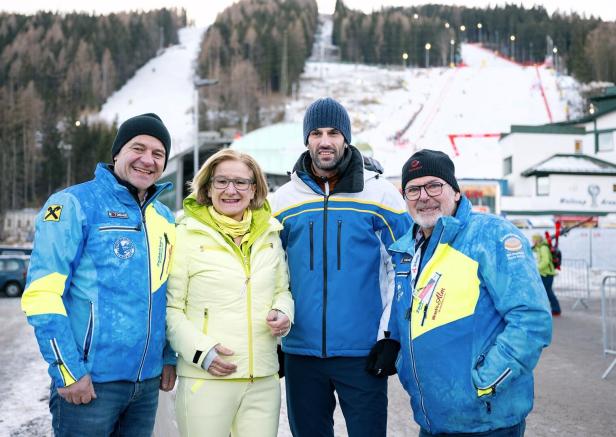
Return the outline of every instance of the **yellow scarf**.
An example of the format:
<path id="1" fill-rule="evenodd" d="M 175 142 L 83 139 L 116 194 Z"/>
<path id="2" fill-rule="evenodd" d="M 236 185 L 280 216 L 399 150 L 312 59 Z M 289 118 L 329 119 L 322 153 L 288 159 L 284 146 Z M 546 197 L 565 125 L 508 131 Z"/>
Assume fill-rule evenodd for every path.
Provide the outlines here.
<path id="1" fill-rule="evenodd" d="M 252 220 L 252 212 L 248 207 L 244 212 L 241 221 L 239 221 L 224 215 L 217 212 L 214 207 L 210 205 L 208 208 L 209 213 L 214 220 L 220 231 L 234 239 L 244 235 L 243 242 L 249 234 L 250 227 Z"/>

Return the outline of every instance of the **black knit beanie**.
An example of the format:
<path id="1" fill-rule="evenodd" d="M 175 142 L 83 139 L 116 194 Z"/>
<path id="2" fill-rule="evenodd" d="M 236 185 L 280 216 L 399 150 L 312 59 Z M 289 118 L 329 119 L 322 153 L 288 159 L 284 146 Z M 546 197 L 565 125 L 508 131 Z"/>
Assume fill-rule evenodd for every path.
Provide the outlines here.
<path id="1" fill-rule="evenodd" d="M 307 109 L 304 116 L 303 125 L 304 144 L 308 145 L 308 137 L 311 131 L 318 128 L 326 128 L 328 127 L 335 128 L 341 132 L 347 144 L 351 145 L 351 127 L 349 115 L 344 107 L 334 99 L 329 97 L 319 99 L 312 103 Z"/>
<path id="2" fill-rule="evenodd" d="M 148 113 L 132 117 L 121 124 L 119 128 L 111 149 L 112 159 L 119 153 L 123 146 L 133 138 L 139 135 L 149 135 L 158 139 L 161 141 L 166 151 L 165 158 L 164 168 L 166 168 L 167 163 L 170 152 L 170 147 L 171 143 L 170 134 L 159 116 L 153 113 Z"/>
<path id="3" fill-rule="evenodd" d="M 455 166 L 451 159 L 443 152 L 426 149 L 422 149 L 414 154 L 407 160 L 402 169 L 402 189 L 404 189 L 409 181 L 420 177 L 429 176 L 439 177 L 450 185 L 456 192 L 461 192 L 455 177 Z"/>

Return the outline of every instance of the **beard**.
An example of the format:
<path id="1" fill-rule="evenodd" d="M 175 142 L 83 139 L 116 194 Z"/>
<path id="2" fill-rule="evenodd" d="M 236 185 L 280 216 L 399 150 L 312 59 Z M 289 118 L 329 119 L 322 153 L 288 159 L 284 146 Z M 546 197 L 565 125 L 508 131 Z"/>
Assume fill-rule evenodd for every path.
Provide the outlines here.
<path id="1" fill-rule="evenodd" d="M 310 156 L 312 160 L 313 165 L 320 170 L 329 171 L 336 169 L 341 161 L 344 153 L 345 149 L 339 150 L 333 147 L 323 147 L 316 150 L 310 150 Z M 332 153 L 331 159 L 323 160 L 319 155 L 319 151 L 327 151 Z"/>
<path id="2" fill-rule="evenodd" d="M 419 225 L 423 229 L 433 229 L 440 217 L 446 216 L 455 215 L 457 204 L 454 197 L 448 198 L 446 197 L 439 201 L 432 199 L 426 202 L 418 202 L 415 206 L 414 210 L 411 214 L 413 221 Z M 427 211 L 423 212 L 419 210 L 425 208 L 436 208 L 432 211 Z"/>

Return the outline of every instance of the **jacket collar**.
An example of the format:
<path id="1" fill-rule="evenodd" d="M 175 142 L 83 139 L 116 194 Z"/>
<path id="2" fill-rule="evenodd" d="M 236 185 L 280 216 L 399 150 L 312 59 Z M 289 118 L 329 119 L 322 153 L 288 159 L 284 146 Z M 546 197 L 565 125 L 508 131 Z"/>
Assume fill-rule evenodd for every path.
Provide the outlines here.
<path id="1" fill-rule="evenodd" d="M 435 247 L 438 242 L 445 244 L 452 242 L 461 229 L 468 223 L 472 213 L 472 206 L 469 200 L 462 194 L 455 215 L 441 217 L 437 222 L 433 231 L 432 236 L 440 236 L 434 241 L 430 240 L 430 245 Z M 393 252 L 407 253 L 414 254 L 415 232 L 417 226 L 413 225 L 410 231 L 390 246 L 389 250 Z"/>
<path id="2" fill-rule="evenodd" d="M 172 186 L 170 182 L 152 185 L 148 190 L 148 194 L 145 203 L 142 205 L 139 204 L 138 197 L 136 197 L 136 188 L 127 182 L 119 180 L 113 171 L 113 166 L 105 163 L 98 163 L 95 170 L 95 180 L 101 183 L 109 190 L 124 204 L 128 206 L 132 206 L 136 205 L 144 208 L 156 198 L 166 189 Z"/>
<path id="3" fill-rule="evenodd" d="M 213 218 L 208 210 L 207 206 L 199 204 L 194 194 L 190 194 L 183 202 L 185 219 L 184 220 L 188 229 L 220 235 L 214 222 Z M 276 220 L 272 219 L 271 208 L 268 201 L 266 200 L 262 207 L 252 211 L 252 222 L 250 228 L 250 237 L 248 241 L 248 246 L 252 245 L 257 238 L 263 234 L 270 231 L 279 231 L 283 229 L 282 225 Z"/>

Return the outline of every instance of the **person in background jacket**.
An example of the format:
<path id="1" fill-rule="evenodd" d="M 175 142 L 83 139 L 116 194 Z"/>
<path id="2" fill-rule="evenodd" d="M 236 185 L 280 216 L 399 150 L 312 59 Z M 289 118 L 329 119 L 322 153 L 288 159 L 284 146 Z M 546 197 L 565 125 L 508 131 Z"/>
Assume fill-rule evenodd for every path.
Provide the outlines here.
<path id="1" fill-rule="evenodd" d="M 391 337 L 400 340 L 401 350 L 397 366 L 400 380 L 410 396 L 415 420 L 420 426 L 420 437 L 437 436 L 480 436 L 518 437 L 524 434 L 525 418 L 533 406 L 533 370 L 543 349 L 551 340 L 551 318 L 546 299 L 527 239 L 511 223 L 497 216 L 472 212 L 469 200 L 461 194 L 451 159 L 441 152 L 424 149 L 412 155 L 402 168 L 402 187 L 408 210 L 415 223 L 410 232 L 390 247 L 396 266 L 396 289 L 392 313 Z"/>
<path id="2" fill-rule="evenodd" d="M 166 284 L 175 240 L 174 216 L 156 197 L 172 184 L 155 185 L 166 165 L 170 147 L 170 134 L 159 117 L 151 113 L 130 118 L 120 126 L 112 147 L 113 165 L 98 163 L 93 180 L 66 189 L 51 196 L 37 217 L 34 245 L 22 307 L 34 329 L 42 355 L 48 363 L 52 382 L 49 402 L 54 436 L 150 436 L 154 425 L 159 390 L 170 391 L 175 383 L 175 354 L 165 343 Z"/>
<path id="3" fill-rule="evenodd" d="M 291 431 L 295 437 L 333 436 L 333 414 L 336 403 L 333 391 L 337 393 L 350 437 L 368 436 L 373 437 L 385 436 L 387 421 L 387 376 L 395 373 L 395 360 L 399 345 L 386 337 L 393 293 L 393 264 L 385 248 L 407 232 L 410 223 L 399 193 L 393 185 L 375 172 L 364 169 L 364 161 L 359 150 L 351 145 L 351 125 L 347 110 L 331 97 L 314 101 L 306 110 L 303 126 L 303 140 L 308 150 L 299 157 L 289 182 L 277 190 L 272 197 L 274 215 L 282 222 L 284 229 L 281 236 L 289 264 L 291 289 L 296 305 L 295 323 L 284 340 L 287 409 Z"/>
<path id="4" fill-rule="evenodd" d="M 538 269 L 551 306 L 552 315 L 556 317 L 561 315 L 561 308 L 558 300 L 553 290 L 553 283 L 556 272 L 552 259 L 552 255 L 548 244 L 544 238 L 539 234 L 532 235 L 533 250 L 537 263 Z"/>
<path id="5" fill-rule="evenodd" d="M 167 316 L 168 338 L 179 355 L 178 366 L 179 383 L 176 398 L 176 412 L 180 433 L 184 436 L 206 435 L 210 437 L 250 437 L 276 437 L 278 428 L 280 404 L 280 385 L 278 377 L 277 338 L 287 333 L 293 320 L 294 306 L 288 287 L 287 267 L 279 236 L 282 225 L 272 217 L 266 197 L 268 192 L 266 180 L 256 161 L 248 155 L 231 150 L 223 150 L 210 157 L 201 168 L 192 183 L 192 193 L 184 201 L 184 217 L 178 221 L 177 251 L 169 282 Z"/>

